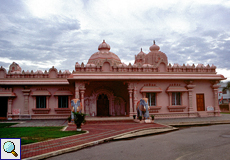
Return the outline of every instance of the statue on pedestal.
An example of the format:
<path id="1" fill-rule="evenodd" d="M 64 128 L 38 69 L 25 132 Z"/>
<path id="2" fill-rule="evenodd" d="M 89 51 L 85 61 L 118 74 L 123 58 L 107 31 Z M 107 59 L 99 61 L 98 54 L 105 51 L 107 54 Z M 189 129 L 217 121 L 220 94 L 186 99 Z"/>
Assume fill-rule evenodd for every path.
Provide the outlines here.
<path id="1" fill-rule="evenodd" d="M 81 99 L 72 99 L 71 102 L 72 109 L 71 110 L 71 122 L 74 122 L 74 113 L 72 112 L 76 112 L 81 113 L 82 109 L 82 104 L 80 100 Z"/>
<path id="2" fill-rule="evenodd" d="M 148 98 L 142 98 L 141 100 L 137 102 L 136 111 L 137 109 L 137 118 L 142 117 L 143 114 L 144 118 L 145 119 L 149 119 L 149 109 L 150 109 L 148 105 Z"/>

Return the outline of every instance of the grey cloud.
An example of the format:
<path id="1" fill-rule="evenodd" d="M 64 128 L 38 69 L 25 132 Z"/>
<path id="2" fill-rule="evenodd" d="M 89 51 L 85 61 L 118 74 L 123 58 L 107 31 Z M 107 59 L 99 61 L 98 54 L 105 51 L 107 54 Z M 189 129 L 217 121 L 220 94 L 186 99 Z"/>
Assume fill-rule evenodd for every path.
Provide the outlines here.
<path id="1" fill-rule="evenodd" d="M 217 38 L 220 34 L 220 31 L 216 30 L 205 30 L 202 34 L 202 36 L 209 36 L 213 38 Z"/>
<path id="2" fill-rule="evenodd" d="M 0 38 L 0 48 L 2 49 L 6 47 L 7 46 L 9 47 L 7 48 L 12 48 L 13 46 L 13 44 L 9 41 L 5 40 L 1 40 Z"/>
<path id="3" fill-rule="evenodd" d="M 60 41 L 59 37 L 66 32 L 71 32 L 74 30 L 80 30 L 80 25 L 78 20 L 65 17 L 61 17 L 55 16 L 51 20 L 47 19 L 40 19 L 32 17 L 23 18 L 17 17 L 12 17 L 10 14 L 9 16 L 5 14 L 6 19 L 14 25 L 6 30 L 0 30 L 0 45 L 2 49 L 0 51 L 2 57 L 7 57 L 11 59 L 18 60 L 22 60 L 20 59 L 34 61 L 40 61 L 55 60 L 56 58 L 60 58 L 64 55 L 66 55 L 66 53 L 59 52 L 54 45 L 58 43 L 61 45 L 58 47 L 64 47 Z M 15 45 L 12 40 L 20 44 L 21 45 Z M 74 48 L 68 49 L 73 51 Z"/>
<path id="4" fill-rule="evenodd" d="M 4 67 L 7 71 L 8 70 L 11 63 L 1 62 L 0 61 L 0 66 Z"/>
<path id="5" fill-rule="evenodd" d="M 213 40 L 216 40 L 214 41 L 208 42 L 205 40 L 205 36 L 201 37 L 193 36 L 195 37 L 185 37 L 179 40 L 176 46 L 170 48 L 170 47 L 165 46 L 166 50 L 165 52 L 170 62 L 182 64 L 191 59 L 188 59 L 189 56 L 195 63 L 197 63 L 207 64 L 207 62 L 215 65 L 219 68 L 229 68 L 228 62 L 228 58 L 226 58 L 230 53 L 230 52 L 227 46 L 229 46 L 230 42 L 225 40 L 220 39 L 218 38 L 221 33 L 216 32 L 215 34 L 217 38 Z M 207 36 L 213 35 L 213 31 L 207 31 L 203 34 Z M 213 48 L 215 44 L 217 44 L 217 48 Z M 224 50 L 220 49 L 224 47 Z M 220 42 L 222 43 L 217 43 Z"/>
<path id="6" fill-rule="evenodd" d="M 23 2 L 18 0 L 1 0 L 0 11 L 0 13 L 9 14 L 9 15 L 16 14 L 20 13 L 25 12 L 25 7 Z"/>

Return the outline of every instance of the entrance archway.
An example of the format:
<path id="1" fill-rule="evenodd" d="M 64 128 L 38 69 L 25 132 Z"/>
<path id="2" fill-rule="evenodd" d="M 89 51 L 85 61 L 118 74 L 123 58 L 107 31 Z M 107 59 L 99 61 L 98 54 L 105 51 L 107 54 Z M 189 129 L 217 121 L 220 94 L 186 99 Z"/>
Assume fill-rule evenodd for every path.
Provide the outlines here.
<path id="1" fill-rule="evenodd" d="M 106 94 L 101 94 L 98 96 L 97 103 L 97 116 L 109 116 L 109 100 Z"/>
<path id="2" fill-rule="evenodd" d="M 8 97 L 0 97 L 0 103 L 1 101 L 0 106 L 0 119 L 6 119 L 7 117 L 7 109 L 8 103 L 7 105 L 8 101 Z"/>

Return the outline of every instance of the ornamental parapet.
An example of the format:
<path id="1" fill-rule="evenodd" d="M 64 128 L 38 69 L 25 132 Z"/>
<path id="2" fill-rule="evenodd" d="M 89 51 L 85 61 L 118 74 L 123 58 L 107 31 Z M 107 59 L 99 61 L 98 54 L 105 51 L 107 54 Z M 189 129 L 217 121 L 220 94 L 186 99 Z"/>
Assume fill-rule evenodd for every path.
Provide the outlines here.
<path id="1" fill-rule="evenodd" d="M 89 73 L 90 72 L 94 73 L 99 72 L 106 72 L 104 73 L 112 72 L 125 73 L 129 72 L 131 73 L 135 72 L 142 73 L 174 73 L 176 74 L 183 73 L 210 74 L 216 74 L 216 66 L 212 65 L 211 67 L 209 64 L 205 66 L 202 64 L 198 64 L 196 67 L 194 64 L 190 66 L 188 63 L 187 65 L 183 64 L 182 66 L 178 64 L 171 65 L 170 62 L 167 66 L 165 63 L 160 63 L 156 65 L 144 64 L 133 64 L 132 66 L 130 62 L 129 65 L 127 65 L 123 63 L 117 65 L 115 63 L 111 65 L 108 61 L 106 61 L 107 65 L 105 69 L 104 66 L 92 64 L 86 64 L 85 66 L 83 62 L 81 65 L 77 62 L 75 66 L 75 70 L 71 73 L 69 70 L 61 71 L 62 70 L 58 71 L 57 70 L 54 66 L 47 71 L 46 69 L 44 72 L 40 70 L 35 71 L 31 70 L 32 71 L 25 71 L 20 68 L 16 70 L 10 69 L 14 67 L 10 66 L 8 73 L 7 73 L 6 69 L 1 66 L 0 69 L 0 78 L 24 78 L 28 79 L 35 78 L 58 78 L 62 79 L 60 78 L 68 79 L 72 73 L 78 73 L 80 72 L 85 73 L 85 72 Z M 21 67 L 18 65 L 17 63 L 17 67 Z M 163 64 L 163 68 L 162 70 L 162 66 Z"/>
<path id="2" fill-rule="evenodd" d="M 190 66 L 189 64 L 185 65 L 184 63 L 182 66 L 178 64 L 171 65 L 170 62 L 167 66 L 163 63 L 165 69 L 164 70 L 160 69 L 160 64 L 157 65 L 143 64 L 144 65 L 138 64 L 139 65 L 135 64 L 131 65 L 131 63 L 129 63 L 129 66 L 123 63 L 118 65 L 114 64 L 109 66 L 109 71 L 105 71 L 108 72 L 161 72 L 184 73 L 208 73 L 215 74 L 216 72 L 216 66 L 212 65 L 211 67 L 209 64 L 205 66 L 202 64 L 198 64 L 196 67 L 194 64 Z M 75 72 L 106 72 L 103 70 L 103 66 L 99 65 L 91 64 L 84 65 L 83 62 L 81 65 L 77 62 L 75 66 Z"/>
<path id="3" fill-rule="evenodd" d="M 45 70 L 44 72 L 40 70 L 34 71 L 33 70 L 29 71 L 30 70 L 24 71 L 13 71 L 9 69 L 8 73 L 7 74 L 6 69 L 1 66 L 0 71 L 0 78 L 31 78 L 65 78 L 65 79 L 69 77 L 71 74 L 72 73 L 68 70 L 62 71 L 60 69 L 59 73 L 56 68 L 55 69 L 53 65 L 53 67 L 48 70 L 50 71 Z"/>

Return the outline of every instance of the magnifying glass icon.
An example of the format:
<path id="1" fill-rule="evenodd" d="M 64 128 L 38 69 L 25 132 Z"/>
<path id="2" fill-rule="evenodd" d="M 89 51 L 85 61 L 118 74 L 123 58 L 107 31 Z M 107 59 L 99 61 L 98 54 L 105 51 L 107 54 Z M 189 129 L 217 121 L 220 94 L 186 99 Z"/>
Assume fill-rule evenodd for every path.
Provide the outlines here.
<path id="1" fill-rule="evenodd" d="M 4 151 L 8 153 L 12 153 L 16 158 L 18 155 L 14 150 L 15 150 L 15 146 L 13 142 L 9 141 L 8 141 L 4 143 L 3 147 Z"/>

